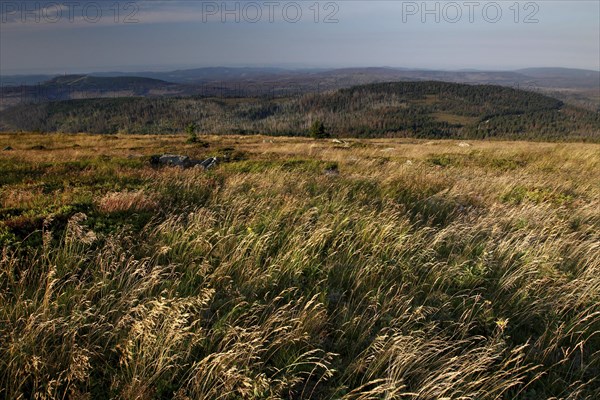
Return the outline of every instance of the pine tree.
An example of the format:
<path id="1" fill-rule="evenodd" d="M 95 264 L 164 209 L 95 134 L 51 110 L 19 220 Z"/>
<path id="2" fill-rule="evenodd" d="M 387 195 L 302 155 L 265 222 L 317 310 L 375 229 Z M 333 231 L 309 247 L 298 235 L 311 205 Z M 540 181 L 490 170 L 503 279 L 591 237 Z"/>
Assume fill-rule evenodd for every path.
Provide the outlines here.
<path id="1" fill-rule="evenodd" d="M 316 139 L 320 139 L 329 137 L 329 134 L 326 129 L 322 121 L 318 120 L 315 120 L 311 126 L 309 132 L 309 134 L 312 138 Z"/>
<path id="2" fill-rule="evenodd" d="M 199 140 L 198 139 L 196 132 L 197 127 L 196 124 L 192 122 L 193 123 L 188 124 L 185 129 L 188 136 L 187 142 L 190 143 L 195 143 Z"/>

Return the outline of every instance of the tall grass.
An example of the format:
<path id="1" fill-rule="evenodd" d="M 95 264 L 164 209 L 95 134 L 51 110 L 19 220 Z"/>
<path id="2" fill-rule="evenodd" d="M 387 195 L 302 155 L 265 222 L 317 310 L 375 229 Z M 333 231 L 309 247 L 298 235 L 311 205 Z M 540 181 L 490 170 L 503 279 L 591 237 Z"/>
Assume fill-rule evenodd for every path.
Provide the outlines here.
<path id="1" fill-rule="evenodd" d="M 248 149 L 261 149 L 250 157 L 259 164 L 268 155 L 269 168 L 249 169 L 247 161 L 224 165 L 209 173 L 174 169 L 121 172 L 141 176 L 144 184 L 135 191 L 110 189 L 97 195 L 88 220 L 82 213 L 71 214 L 65 229 L 59 230 L 48 220 L 40 247 L 4 246 L 0 265 L 0 394 L 6 398 L 339 399 L 592 399 L 600 396 L 600 220 L 597 152 L 592 147 L 575 152 L 545 145 L 511 144 L 491 152 L 444 147 L 444 151 L 427 146 L 381 156 L 390 143 L 371 142 L 352 150 L 292 141 L 284 145 L 248 143 Z M 155 209 L 155 215 L 140 231 L 123 227 L 105 233 L 94 232 L 96 220 L 119 213 L 133 214 Z M 338 162 L 340 176 L 323 174 L 319 161 Z M 280 153 L 306 157 L 314 164 L 286 164 Z M 445 154 L 449 161 L 441 166 L 430 160 Z M 28 198 L 21 183 L 18 196 Z M 18 195 L 7 193 L 10 205 Z"/>

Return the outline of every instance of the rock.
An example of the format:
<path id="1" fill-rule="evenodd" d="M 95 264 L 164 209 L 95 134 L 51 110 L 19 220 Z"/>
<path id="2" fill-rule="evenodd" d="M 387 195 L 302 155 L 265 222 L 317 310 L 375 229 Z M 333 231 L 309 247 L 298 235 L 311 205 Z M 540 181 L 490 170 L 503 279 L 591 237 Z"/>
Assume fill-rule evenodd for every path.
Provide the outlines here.
<path id="1" fill-rule="evenodd" d="M 154 166 L 156 166 L 160 165 L 160 155 L 152 155 L 149 160 L 150 164 Z"/>
<path id="2" fill-rule="evenodd" d="M 185 168 L 191 167 L 193 165 L 192 161 L 188 156 L 168 154 L 165 154 L 158 157 L 158 164 L 162 165 L 171 166 L 176 166 L 180 167 Z"/>
<path id="3" fill-rule="evenodd" d="M 215 167 L 218 161 L 217 157 L 211 157 L 207 159 L 202 161 L 197 164 L 205 169 L 209 169 Z"/>
<path id="4" fill-rule="evenodd" d="M 343 144 L 346 143 L 341 140 L 337 139 L 333 139 L 332 142 L 336 144 Z"/>
<path id="5" fill-rule="evenodd" d="M 28 148 L 31 150 L 42 150 L 46 149 L 46 147 L 42 145 L 35 145 Z"/>
<path id="6" fill-rule="evenodd" d="M 166 154 L 161 155 L 154 155 L 150 157 L 150 164 L 156 166 L 172 166 L 184 168 L 199 167 L 199 168 L 208 169 L 212 168 L 216 165 L 218 161 L 217 157 L 211 157 L 202 161 L 194 160 L 187 156 L 182 155 Z"/>
<path id="7" fill-rule="evenodd" d="M 462 142 L 457 144 L 459 145 L 457 146 L 462 147 L 471 147 L 471 144 L 464 142 Z"/>
<path id="8" fill-rule="evenodd" d="M 7 146 L 3 148 L 3 151 L 10 151 L 14 149 L 10 146 Z"/>

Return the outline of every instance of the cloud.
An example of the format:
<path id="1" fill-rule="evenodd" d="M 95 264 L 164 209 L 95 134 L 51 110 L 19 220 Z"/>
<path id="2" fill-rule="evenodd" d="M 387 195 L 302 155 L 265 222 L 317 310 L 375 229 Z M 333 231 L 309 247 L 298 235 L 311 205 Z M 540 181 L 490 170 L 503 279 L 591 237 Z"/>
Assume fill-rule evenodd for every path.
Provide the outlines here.
<path id="1" fill-rule="evenodd" d="M 498 2 L 504 9 L 503 19 L 497 23 L 488 23 L 482 16 L 480 7 L 473 23 L 468 20 L 467 8 L 463 9 L 464 21 L 449 23 L 442 17 L 439 23 L 435 23 L 435 15 L 428 15 L 425 24 L 419 14 L 412 15 L 404 22 L 402 1 L 339 1 L 339 10 L 325 9 L 326 1 L 318 1 L 320 22 L 334 10 L 339 24 L 314 24 L 313 1 L 295 1 L 302 6 L 302 17 L 298 23 L 287 23 L 286 18 L 294 17 L 292 8 L 287 15 L 283 13 L 283 0 L 272 16 L 263 1 L 227 2 L 227 9 L 233 13 L 223 13 L 221 1 L 136 1 L 135 6 L 130 1 L 120 1 L 116 11 L 113 0 L 99 2 L 71 0 L 80 4 L 69 13 L 62 3 L 61 20 L 54 23 L 46 21 L 34 22 L 35 15 L 31 14 L 29 22 L 21 23 L 12 11 L 11 22 L 3 23 L 0 37 L 1 67 L 14 68 L 48 65 L 95 65 L 156 64 L 160 59 L 177 64 L 280 64 L 284 63 L 305 64 L 309 60 L 318 60 L 319 65 L 387 65 L 425 67 L 503 68 L 507 66 L 567 65 L 597 69 L 600 52 L 600 23 L 597 17 L 600 7 L 597 2 L 572 1 L 566 13 L 563 3 L 555 2 L 540 2 L 539 23 L 533 24 L 515 23 L 511 8 L 513 2 Z M 255 24 L 248 22 L 257 14 L 248 4 L 262 5 L 261 17 Z M 40 18 L 52 11 L 52 1 L 40 4 Z M 101 4 L 102 16 L 97 20 L 94 6 L 88 4 Z M 91 15 L 83 15 L 85 6 Z M 221 23 L 223 16 L 227 18 L 227 24 Z M 233 23 L 239 16 L 240 24 Z"/>
<path id="2" fill-rule="evenodd" d="M 43 30 L 72 29 L 121 25 L 137 25 L 183 23 L 237 23 L 314 22 L 315 18 L 322 19 L 337 13 L 339 7 L 324 2 L 322 8 L 327 7 L 327 13 L 324 17 L 312 8 L 314 3 L 287 1 L 122 1 L 114 2 L 81 0 L 79 1 L 43 1 L 39 2 L 23 1 L 3 1 L 0 15 L 2 19 L 2 29 L 14 31 L 23 30 Z"/>

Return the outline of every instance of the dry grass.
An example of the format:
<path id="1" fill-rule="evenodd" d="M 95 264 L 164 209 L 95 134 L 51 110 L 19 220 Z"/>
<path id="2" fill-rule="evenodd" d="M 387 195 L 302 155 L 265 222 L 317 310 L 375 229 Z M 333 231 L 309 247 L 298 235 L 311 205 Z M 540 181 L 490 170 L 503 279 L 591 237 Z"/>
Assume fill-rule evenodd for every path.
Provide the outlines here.
<path id="1" fill-rule="evenodd" d="M 133 211 L 151 211 L 156 209 L 159 207 L 159 203 L 157 199 L 141 190 L 136 191 L 109 192 L 97 201 L 97 208 L 104 213 L 109 213 Z"/>
<path id="2" fill-rule="evenodd" d="M 2 153 L 3 252 L 0 262 L 0 393 L 5 398 L 354 399 L 594 399 L 600 397 L 600 145 L 511 142 L 471 142 L 465 147 L 454 141 L 375 140 L 340 143 L 292 138 L 238 137 L 203 137 L 209 148 L 185 144 L 185 137 L 122 136 L 112 140 L 99 136 L 0 136 L 0 148 L 9 144 L 17 150 Z M 140 156 L 169 151 L 200 157 L 221 153 L 230 147 L 243 156 L 209 171 L 153 168 Z M 333 162 L 339 167 L 339 176 L 323 173 Z M 26 150 L 39 143 L 47 150 Z"/>

